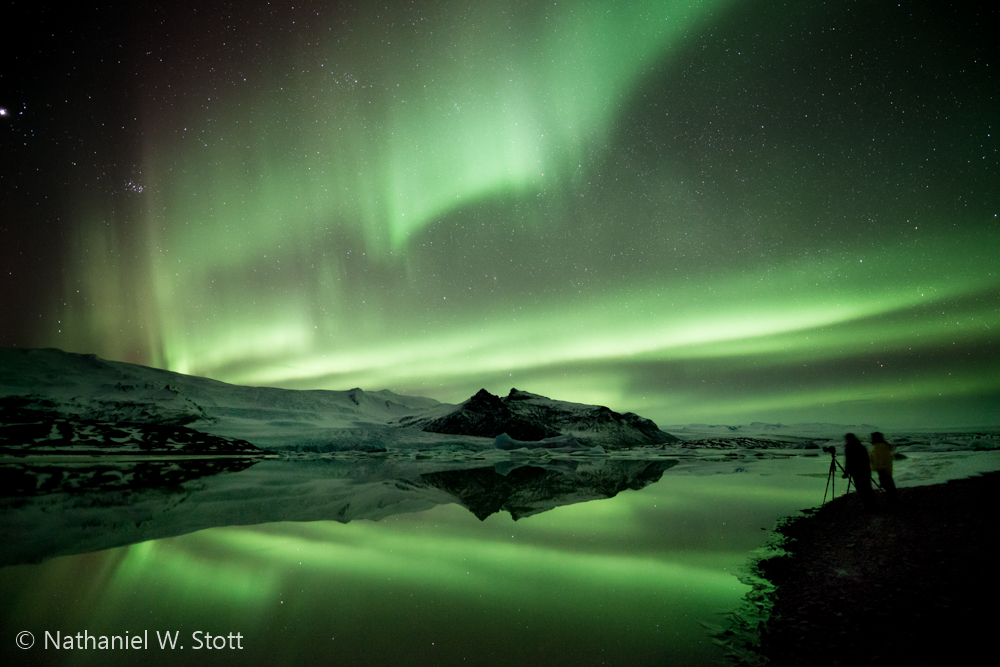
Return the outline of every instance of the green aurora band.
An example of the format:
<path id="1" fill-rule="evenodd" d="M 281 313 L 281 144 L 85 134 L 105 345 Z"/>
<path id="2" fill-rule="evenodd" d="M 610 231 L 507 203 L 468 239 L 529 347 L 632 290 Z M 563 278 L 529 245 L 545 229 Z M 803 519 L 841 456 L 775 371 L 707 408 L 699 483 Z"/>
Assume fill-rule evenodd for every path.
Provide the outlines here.
<path id="1" fill-rule="evenodd" d="M 483 387 L 502 394 L 512 386 L 553 397 L 635 411 L 662 424 L 702 421 L 821 421 L 923 426 L 998 423 L 1000 298 L 997 157 L 989 94 L 969 85 L 959 109 L 914 114 L 923 80 L 900 75 L 908 59 L 930 66 L 938 52 L 895 43 L 860 51 L 873 64 L 845 66 L 867 36 L 863 8 L 797 9 L 778 27 L 777 8 L 721 2 L 442 3 L 431 8 L 359 9 L 343 16 L 314 3 L 285 9 L 265 26 L 219 32 L 220 18 L 172 27 L 188 41 L 147 67 L 141 101 L 141 159 L 134 186 L 109 199 L 79 194 L 70 263 L 52 327 L 36 342 L 238 383 L 304 388 L 386 388 L 457 403 Z M 900 21 L 900 34 L 931 30 Z"/>

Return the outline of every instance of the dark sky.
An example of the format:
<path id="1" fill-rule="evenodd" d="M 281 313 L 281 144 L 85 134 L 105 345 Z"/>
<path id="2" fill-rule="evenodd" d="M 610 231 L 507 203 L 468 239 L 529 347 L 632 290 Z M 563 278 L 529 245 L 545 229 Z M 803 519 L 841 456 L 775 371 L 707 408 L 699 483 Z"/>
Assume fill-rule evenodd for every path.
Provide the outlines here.
<path id="1" fill-rule="evenodd" d="M 1000 422 L 1000 261 L 997 48 L 997 8 L 944 2 L 659 2 L 525 3 L 129 3 L 59 9 L 14 1 L 6 12 L 0 80 L 3 215 L 0 219 L 0 346 L 53 346 L 240 383 L 306 388 L 386 388 L 460 402 L 482 387 L 501 394 L 514 387 L 563 399 L 633 410 L 664 424 L 693 422 L 821 421 L 901 426 L 992 425 Z"/>

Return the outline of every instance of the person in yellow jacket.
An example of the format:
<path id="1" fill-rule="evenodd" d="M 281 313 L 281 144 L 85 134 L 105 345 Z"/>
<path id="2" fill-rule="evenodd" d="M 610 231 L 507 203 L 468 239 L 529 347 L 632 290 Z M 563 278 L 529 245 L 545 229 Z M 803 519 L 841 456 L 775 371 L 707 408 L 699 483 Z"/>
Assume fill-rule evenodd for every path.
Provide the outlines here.
<path id="1" fill-rule="evenodd" d="M 892 475 L 893 461 L 893 447 L 885 439 L 881 432 L 873 432 L 871 436 L 872 448 L 870 454 L 871 469 L 878 474 L 879 484 L 885 493 L 889 506 L 895 505 L 898 496 Z"/>

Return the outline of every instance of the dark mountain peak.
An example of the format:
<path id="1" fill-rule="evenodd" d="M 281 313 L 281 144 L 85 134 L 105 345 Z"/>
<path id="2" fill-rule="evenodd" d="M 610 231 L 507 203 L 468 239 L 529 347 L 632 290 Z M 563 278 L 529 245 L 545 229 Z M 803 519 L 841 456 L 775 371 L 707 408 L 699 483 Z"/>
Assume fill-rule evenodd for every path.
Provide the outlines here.
<path id="1" fill-rule="evenodd" d="M 514 439 L 532 441 L 560 434 L 552 429 L 512 414 L 501 398 L 482 389 L 472 397 L 460 405 L 452 413 L 423 425 L 423 430 L 430 432 L 487 437 L 495 437 L 505 432 Z"/>
<path id="2" fill-rule="evenodd" d="M 480 389 L 475 395 L 462 404 L 466 409 L 481 411 L 488 410 L 493 410 L 506 411 L 506 408 L 499 396 L 492 394 L 485 389 Z"/>
<path id="3" fill-rule="evenodd" d="M 535 441 L 567 434 L 576 437 L 579 442 L 589 445 L 600 445 L 615 449 L 677 441 L 674 437 L 659 430 L 653 422 L 630 413 L 620 414 L 605 406 L 586 405 L 553 400 L 543 396 L 512 388 L 506 397 L 500 398 L 483 389 L 445 416 L 420 423 L 423 431 L 494 438 L 504 432 L 514 440 Z"/>

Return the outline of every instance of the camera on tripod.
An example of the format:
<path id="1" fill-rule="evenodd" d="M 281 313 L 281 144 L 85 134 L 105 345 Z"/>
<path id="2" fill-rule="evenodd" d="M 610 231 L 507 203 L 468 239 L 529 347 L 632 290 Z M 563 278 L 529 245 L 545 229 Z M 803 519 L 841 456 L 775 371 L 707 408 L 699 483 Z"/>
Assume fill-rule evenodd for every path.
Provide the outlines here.
<path id="1" fill-rule="evenodd" d="M 830 467 L 828 472 L 826 489 L 824 493 L 823 504 L 826 502 L 827 492 L 832 490 L 832 497 L 836 497 L 835 482 L 838 469 L 843 474 L 842 477 L 848 479 L 846 495 L 850 490 L 852 479 L 844 468 L 837 459 L 836 447 L 831 445 L 823 447 L 823 451 L 831 455 Z"/>

